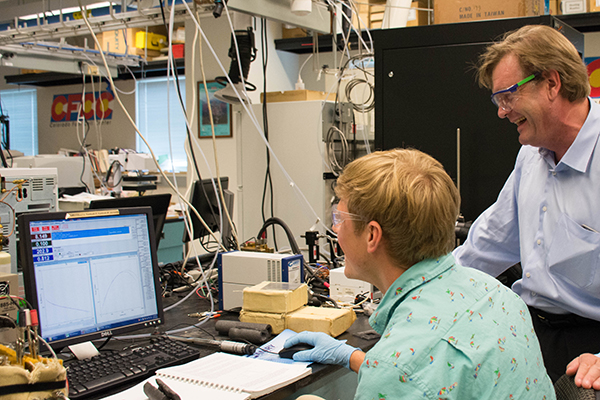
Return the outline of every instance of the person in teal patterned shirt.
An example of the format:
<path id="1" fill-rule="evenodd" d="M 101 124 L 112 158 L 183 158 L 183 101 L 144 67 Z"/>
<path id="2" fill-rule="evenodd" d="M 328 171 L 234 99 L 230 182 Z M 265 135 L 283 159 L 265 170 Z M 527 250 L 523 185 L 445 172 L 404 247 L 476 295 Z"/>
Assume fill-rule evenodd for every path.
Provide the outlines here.
<path id="1" fill-rule="evenodd" d="M 379 288 L 385 294 L 369 321 L 374 330 L 381 334 L 381 338 L 372 349 L 365 353 L 323 333 L 302 332 L 287 340 L 285 348 L 301 342 L 313 345 L 313 349 L 296 353 L 293 360 L 338 364 L 358 372 L 358 385 L 355 399 L 367 400 L 376 399 L 556 399 L 553 385 L 545 370 L 539 345 L 527 307 L 517 295 L 494 278 L 482 272 L 458 265 L 450 252 L 454 245 L 454 228 L 460 205 L 459 193 L 440 163 L 420 151 L 408 149 L 398 149 L 369 154 L 350 163 L 338 179 L 336 193 L 340 199 L 333 221 L 339 242 L 346 255 L 345 275 L 349 278 L 367 281 Z"/>

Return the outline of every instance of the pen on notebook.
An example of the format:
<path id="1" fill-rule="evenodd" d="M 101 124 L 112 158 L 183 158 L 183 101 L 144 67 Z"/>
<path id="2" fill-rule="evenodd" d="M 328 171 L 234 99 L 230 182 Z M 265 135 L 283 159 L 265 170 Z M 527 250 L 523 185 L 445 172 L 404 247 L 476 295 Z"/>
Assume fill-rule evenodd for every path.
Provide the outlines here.
<path id="1" fill-rule="evenodd" d="M 156 379 L 156 381 L 158 388 L 154 386 L 149 382 L 146 382 L 143 387 L 143 391 L 150 400 L 181 400 L 180 396 L 174 391 L 170 388 L 162 381 L 160 379 Z"/>
<path id="2" fill-rule="evenodd" d="M 581 227 L 585 229 L 595 233 L 599 233 L 598 231 L 591 227 L 587 225 L 583 224 L 581 224 Z"/>
<path id="3" fill-rule="evenodd" d="M 163 381 L 157 378 L 156 382 L 159 388 L 159 390 L 165 394 L 169 400 L 181 400 L 180 396 L 163 382 Z"/>

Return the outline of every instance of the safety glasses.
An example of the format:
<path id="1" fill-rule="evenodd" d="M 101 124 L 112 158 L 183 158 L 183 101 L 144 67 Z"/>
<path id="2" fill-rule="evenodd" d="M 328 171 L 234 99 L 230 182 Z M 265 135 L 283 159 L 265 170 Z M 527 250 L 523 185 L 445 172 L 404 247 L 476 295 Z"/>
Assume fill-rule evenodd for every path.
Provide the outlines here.
<path id="1" fill-rule="evenodd" d="M 366 219 L 365 218 L 359 215 L 346 212 L 337 209 L 332 212 L 332 222 L 334 227 L 338 227 L 340 225 L 346 220 L 352 220 L 363 221 Z"/>
<path id="2" fill-rule="evenodd" d="M 513 103 L 518 98 L 515 94 L 520 87 L 536 78 L 539 74 L 533 74 L 506 89 L 501 90 L 496 92 L 491 95 L 491 100 L 493 104 L 507 112 L 512 110 Z"/>

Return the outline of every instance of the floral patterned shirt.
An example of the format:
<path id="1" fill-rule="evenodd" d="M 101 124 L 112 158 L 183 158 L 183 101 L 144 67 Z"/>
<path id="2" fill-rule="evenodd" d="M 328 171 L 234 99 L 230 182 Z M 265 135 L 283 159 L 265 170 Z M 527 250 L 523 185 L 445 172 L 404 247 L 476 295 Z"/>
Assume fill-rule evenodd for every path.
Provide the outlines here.
<path id="1" fill-rule="evenodd" d="M 527 307 L 517 295 L 494 278 L 479 271 L 457 265 L 453 256 L 449 254 L 436 260 L 426 260 L 416 264 L 403 273 L 388 290 L 369 322 L 382 337 L 367 354 L 359 372 L 359 381 L 355 399 L 365 400 L 378 399 L 494 399 L 556 399 L 551 380 L 546 373 L 539 345 Z"/>

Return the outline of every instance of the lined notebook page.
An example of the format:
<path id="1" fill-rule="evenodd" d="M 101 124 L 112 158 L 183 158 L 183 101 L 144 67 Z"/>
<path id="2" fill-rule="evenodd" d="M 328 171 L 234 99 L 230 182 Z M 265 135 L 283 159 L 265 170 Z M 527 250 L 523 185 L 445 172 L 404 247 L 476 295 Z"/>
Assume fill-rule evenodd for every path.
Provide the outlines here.
<path id="1" fill-rule="evenodd" d="M 180 396 L 182 400 L 245 400 L 250 399 L 250 394 L 242 392 L 237 392 L 225 391 L 195 384 L 179 380 L 175 380 L 164 377 L 157 377 L 160 379 Z M 156 376 L 149 378 L 129 389 L 111 396 L 105 398 L 102 400 L 148 400 L 148 397 L 144 394 L 143 387 L 147 381 L 156 386 Z"/>
<path id="2" fill-rule="evenodd" d="M 220 387 L 226 390 L 236 389 L 253 394 L 253 397 L 271 392 L 290 383 L 310 374 L 312 370 L 304 365 L 284 364 L 250 358 L 224 353 L 215 353 L 186 364 L 162 369 L 157 371 L 157 376 L 167 376 L 192 382 Z"/>

